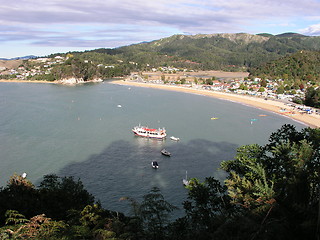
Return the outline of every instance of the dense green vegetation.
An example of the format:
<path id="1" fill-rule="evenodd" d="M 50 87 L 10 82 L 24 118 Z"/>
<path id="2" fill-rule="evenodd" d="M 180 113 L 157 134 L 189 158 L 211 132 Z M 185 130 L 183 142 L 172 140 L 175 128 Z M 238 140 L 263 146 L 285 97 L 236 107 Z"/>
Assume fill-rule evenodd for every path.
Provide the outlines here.
<path id="1" fill-rule="evenodd" d="M 76 181 L 71 177 L 60 178 L 54 175 L 46 176 L 37 188 L 26 179 L 16 175 L 10 179 L 7 186 L 0 189 L 0 218 L 1 222 L 0 239 L 143 239 L 169 240 L 208 239 L 288 239 L 292 240 L 305 239 L 320 239 L 319 222 L 320 129 L 305 128 L 298 132 L 293 125 L 285 125 L 277 131 L 271 134 L 268 144 L 261 146 L 256 144 L 239 147 L 235 159 L 222 162 L 221 167 L 228 174 L 224 184 L 213 177 L 208 177 L 202 182 L 193 178 L 188 188 L 188 198 L 183 204 L 186 216 L 170 221 L 169 216 L 176 208 L 165 200 L 159 188 L 155 187 L 139 202 L 128 197 L 122 198 L 132 205 L 132 214 L 129 216 L 103 209 L 84 188 L 80 180 Z"/>
<path id="2" fill-rule="evenodd" d="M 81 56 L 70 57 L 62 64 L 55 65 L 52 71 L 52 73 L 56 79 L 62 79 L 72 77 L 81 78 L 86 81 L 99 78 L 104 79 L 119 76 L 125 75 L 130 73 L 130 69 L 124 65 L 117 65 L 112 67 L 106 68 L 103 64 L 99 63 L 99 59 L 90 60 L 86 55 Z M 101 66 L 98 65 L 101 64 Z"/>
<path id="3" fill-rule="evenodd" d="M 59 80 L 72 77 L 86 81 L 97 79 L 104 79 L 126 75 L 128 75 L 132 69 L 129 65 L 118 63 L 111 66 L 106 66 L 108 57 L 106 55 L 106 59 L 100 54 L 91 54 L 81 53 L 73 55 L 68 53 L 68 57 L 66 61 L 62 63 L 57 63 L 52 65 L 49 73 L 39 75 L 31 76 L 27 79 L 34 80 L 41 80 L 52 81 Z M 31 69 L 39 64 L 28 61 L 24 61 L 21 66 L 27 69 Z M 44 73 L 47 69 L 47 64 L 40 64 L 40 68 Z"/>
<path id="4" fill-rule="evenodd" d="M 265 80 L 265 79 L 282 80 L 279 85 L 276 92 L 279 94 L 283 94 L 285 92 L 294 92 L 298 89 L 305 91 L 305 96 L 303 100 L 297 97 L 294 100 L 294 102 L 317 108 L 320 108 L 320 51 L 300 51 L 289 56 L 286 56 L 276 60 L 267 63 L 255 68 L 250 69 L 250 78 L 259 77 Z"/>
<path id="5" fill-rule="evenodd" d="M 82 53 L 71 53 L 88 59 L 100 62 L 104 64 L 113 64 L 120 60 L 124 63 L 133 62 L 138 63 L 134 67 L 140 70 L 145 70 L 151 67 L 171 66 L 183 68 L 209 70 L 229 70 L 233 71 L 238 70 L 245 71 L 249 68 L 253 67 L 257 67 L 263 64 L 287 55 L 303 50 L 317 51 L 320 50 L 320 37 L 309 37 L 297 34 L 291 33 L 275 36 L 270 34 L 252 35 L 244 33 L 236 34 L 217 34 L 207 35 L 203 34 L 195 35 L 176 35 L 151 42 L 143 43 L 112 49 L 99 49 Z"/>
<path id="6" fill-rule="evenodd" d="M 254 35 L 243 33 L 235 34 L 220 34 L 176 35 L 158 40 L 111 49 L 99 49 L 82 52 L 70 52 L 66 54 L 59 53 L 53 54 L 47 57 L 61 56 L 65 57 L 69 56 L 68 60 L 61 64 L 54 64 L 49 72 L 47 64 L 38 64 L 43 74 L 29 76 L 29 79 L 44 79 L 50 81 L 72 77 L 81 78 L 85 81 L 97 78 L 107 79 L 111 77 L 128 75 L 133 71 L 149 71 L 153 68 L 170 66 L 182 69 L 205 70 L 250 71 L 252 76 L 267 77 L 272 79 L 279 78 L 294 82 L 304 81 L 319 82 L 319 63 L 320 37 L 311 37 L 293 33 L 289 33 L 277 35 L 265 34 Z M 34 62 L 25 60 L 22 66 L 27 69 L 32 69 Z M 1 78 L 12 78 L 11 74 Z"/>
<path id="7" fill-rule="evenodd" d="M 294 82 L 305 83 L 309 82 L 312 84 L 320 83 L 320 51 L 300 51 L 296 53 L 289 56 L 286 56 L 281 58 L 267 63 L 260 66 L 256 68 L 250 68 L 250 76 L 262 76 L 266 78 L 273 79 L 282 79 L 288 81 L 292 83 Z"/>
<path id="8" fill-rule="evenodd" d="M 306 89 L 305 98 L 303 102 L 305 105 L 317 108 L 320 108 L 320 89 L 319 87 L 316 89 L 312 87 L 310 87 Z"/>

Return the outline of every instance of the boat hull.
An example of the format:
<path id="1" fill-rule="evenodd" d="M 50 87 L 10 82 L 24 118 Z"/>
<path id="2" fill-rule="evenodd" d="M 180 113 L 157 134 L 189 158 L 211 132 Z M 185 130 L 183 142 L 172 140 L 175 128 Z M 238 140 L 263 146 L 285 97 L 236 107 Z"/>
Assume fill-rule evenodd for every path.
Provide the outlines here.
<path id="1" fill-rule="evenodd" d="M 157 169 L 159 168 L 159 166 L 157 162 L 156 161 L 152 161 L 154 162 L 151 162 L 152 168 Z"/>
<path id="2" fill-rule="evenodd" d="M 161 153 L 162 155 L 170 157 L 171 155 L 172 154 L 164 149 L 160 151 L 162 152 Z"/>
<path id="3" fill-rule="evenodd" d="M 169 138 L 174 141 L 179 141 L 181 139 L 173 136 L 172 136 Z"/>
<path id="4" fill-rule="evenodd" d="M 135 135 L 141 137 L 157 139 L 162 139 L 166 138 L 166 130 L 164 128 L 160 129 L 152 129 L 147 127 L 143 127 L 139 125 L 139 126 L 134 127 L 132 130 Z"/>
<path id="5" fill-rule="evenodd" d="M 154 136 L 146 134 L 141 134 L 134 131 L 133 131 L 136 136 L 148 138 L 161 139 L 163 139 L 167 136 Z"/>

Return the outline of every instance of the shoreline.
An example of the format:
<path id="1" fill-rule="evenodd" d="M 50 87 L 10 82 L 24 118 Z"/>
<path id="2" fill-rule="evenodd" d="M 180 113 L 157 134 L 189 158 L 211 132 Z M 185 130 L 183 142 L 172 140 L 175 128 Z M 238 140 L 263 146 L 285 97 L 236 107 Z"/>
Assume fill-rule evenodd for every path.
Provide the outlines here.
<path id="1" fill-rule="evenodd" d="M 54 84 L 71 85 L 83 84 L 90 83 L 95 83 L 104 82 L 101 80 L 102 81 L 92 80 L 84 82 L 78 82 L 74 83 L 62 82 L 59 80 L 52 81 L 38 80 L 27 80 L 9 79 L 0 79 L 0 84 L 1 82 L 8 83 L 43 83 Z"/>
<path id="2" fill-rule="evenodd" d="M 320 128 L 320 115 L 312 114 L 302 114 L 293 109 L 284 103 L 278 101 L 272 100 L 263 100 L 265 99 L 250 96 L 240 95 L 215 91 L 190 88 L 186 87 L 169 85 L 137 82 L 117 79 L 117 80 L 106 81 L 113 84 L 132 86 L 149 88 L 153 88 L 165 90 L 182 92 L 189 93 L 211 97 L 231 101 L 237 103 L 243 104 L 248 106 L 258 108 L 281 115 L 292 119 L 313 128 Z M 19 80 L 15 79 L 11 80 L 4 79 L 0 79 L 0 82 L 25 83 L 39 83 L 58 84 L 60 83 L 40 80 Z M 291 114 L 288 112 L 281 112 L 280 109 L 288 109 L 289 112 L 295 111 L 295 114 Z"/>
<path id="3" fill-rule="evenodd" d="M 6 82 L 11 83 L 9 82 L 16 83 L 55 83 L 55 82 L 40 80 L 25 80 L 9 79 L 0 79 L 0 82 Z"/>
<path id="4" fill-rule="evenodd" d="M 185 87 L 168 85 L 149 83 L 145 83 L 129 81 L 121 80 L 114 80 L 110 81 L 107 81 L 113 84 L 132 86 L 149 88 L 153 88 L 165 90 L 182 92 L 196 94 L 231 101 L 237 103 L 244 104 L 249 106 L 259 108 L 271 112 L 285 116 L 313 128 L 320 128 L 320 115 L 312 114 L 302 114 L 297 112 L 297 110 L 292 110 L 292 108 L 284 103 L 278 101 L 272 100 L 265 100 L 261 98 L 232 94 L 214 91 L 189 88 Z M 288 109 L 289 112 L 295 111 L 295 114 L 290 114 L 287 112 L 281 112 L 280 109 Z"/>

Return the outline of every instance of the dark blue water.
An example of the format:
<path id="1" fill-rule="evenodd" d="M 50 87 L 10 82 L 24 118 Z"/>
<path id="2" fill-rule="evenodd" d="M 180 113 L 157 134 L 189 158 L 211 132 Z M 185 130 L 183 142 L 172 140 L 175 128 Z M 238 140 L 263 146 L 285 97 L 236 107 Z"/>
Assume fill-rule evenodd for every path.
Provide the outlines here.
<path id="1" fill-rule="evenodd" d="M 202 180 L 207 176 L 214 176 L 220 179 L 224 179 L 224 173 L 218 169 L 221 161 L 233 159 L 237 146 L 254 143 L 265 144 L 270 134 L 286 123 L 295 124 L 299 130 L 305 126 L 282 116 L 228 101 L 190 94 L 159 90 L 115 85 L 106 83 L 66 86 L 50 84 L 22 83 L 0 83 L 0 185 L 4 186 L 12 174 L 27 172 L 30 180 L 37 185 L 44 175 L 53 173 L 63 176 L 73 176 L 82 180 L 87 190 L 100 200 L 104 208 L 128 213 L 130 207 L 128 202 L 118 200 L 122 197 L 131 197 L 139 200 L 154 186 L 159 186 L 167 201 L 179 207 L 186 196 L 186 191 L 181 184 L 187 170 L 189 177 L 196 177 Z M 139 123 L 153 127 L 165 127 L 169 137 L 173 135 L 180 138 L 179 142 L 172 142 L 169 138 L 163 141 L 141 138 L 133 135 L 131 128 Z M 165 157 L 159 152 L 163 147 L 171 152 L 172 157 Z M 159 169 L 153 170 L 150 163 L 155 160 L 159 162 Z M 251 124 L 252 117 L 258 120 Z M 265 113 L 267 117 L 258 117 Z M 210 119 L 217 116 L 217 120 Z"/>

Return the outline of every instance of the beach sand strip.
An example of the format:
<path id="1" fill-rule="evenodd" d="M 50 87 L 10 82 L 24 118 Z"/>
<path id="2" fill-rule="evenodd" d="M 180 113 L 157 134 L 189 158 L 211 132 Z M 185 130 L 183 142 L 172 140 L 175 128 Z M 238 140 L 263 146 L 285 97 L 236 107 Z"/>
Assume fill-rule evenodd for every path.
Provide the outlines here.
<path id="1" fill-rule="evenodd" d="M 292 119 L 305 124 L 311 127 L 316 128 L 320 128 L 320 115 L 314 114 L 299 113 L 297 109 L 295 110 L 287 105 L 285 103 L 273 100 L 266 100 L 262 98 L 248 96 L 229 93 L 217 92 L 217 91 L 197 89 L 185 87 L 169 85 L 137 82 L 122 80 L 116 80 L 114 81 L 110 81 L 110 83 L 121 85 L 126 85 L 131 86 L 153 88 L 174 91 L 176 91 L 195 94 L 222 99 L 244 104 L 250 106 L 263 109 L 269 111 L 279 114 L 284 115 Z"/>

